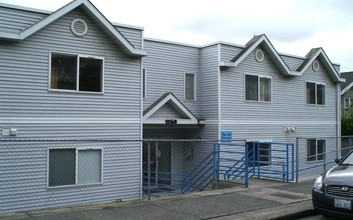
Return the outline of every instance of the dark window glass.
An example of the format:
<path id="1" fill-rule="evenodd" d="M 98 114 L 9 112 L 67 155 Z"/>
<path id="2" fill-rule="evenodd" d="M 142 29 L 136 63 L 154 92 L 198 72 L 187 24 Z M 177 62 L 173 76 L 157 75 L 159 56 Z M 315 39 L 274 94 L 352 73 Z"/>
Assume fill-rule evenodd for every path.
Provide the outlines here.
<path id="1" fill-rule="evenodd" d="M 74 185 L 75 183 L 75 149 L 52 149 L 50 150 L 49 151 L 49 186 L 55 186 Z"/>
<path id="2" fill-rule="evenodd" d="M 245 86 L 246 100 L 249 100 L 258 101 L 258 76 L 248 75 L 246 75 L 245 78 Z"/>
<path id="3" fill-rule="evenodd" d="M 307 100 L 307 104 L 316 104 L 316 84 L 314 83 L 307 82 L 306 85 L 306 90 Z"/>
<path id="4" fill-rule="evenodd" d="M 325 158 L 325 154 L 326 148 L 325 150 L 326 146 L 325 148 L 326 143 L 325 145 L 325 140 L 317 140 L 317 151 L 318 157 L 317 155 L 317 160 L 324 160 Z"/>
<path id="5" fill-rule="evenodd" d="M 79 91 L 101 92 L 102 92 L 102 87 L 101 89 L 102 81 L 102 69 L 103 61 L 99 59 L 85 58 L 80 58 L 80 62 L 79 81 Z"/>
<path id="6" fill-rule="evenodd" d="M 317 104 L 320 105 L 324 105 L 325 103 L 325 85 L 317 84 Z"/>
<path id="7" fill-rule="evenodd" d="M 76 90 L 76 82 L 77 76 L 76 78 L 77 70 L 77 56 L 63 55 L 56 54 L 52 54 L 51 59 L 51 81 L 50 88 L 53 89 L 74 90 Z"/>
<path id="8" fill-rule="evenodd" d="M 311 139 L 307 140 L 307 161 L 315 161 L 316 159 L 316 139 Z"/>

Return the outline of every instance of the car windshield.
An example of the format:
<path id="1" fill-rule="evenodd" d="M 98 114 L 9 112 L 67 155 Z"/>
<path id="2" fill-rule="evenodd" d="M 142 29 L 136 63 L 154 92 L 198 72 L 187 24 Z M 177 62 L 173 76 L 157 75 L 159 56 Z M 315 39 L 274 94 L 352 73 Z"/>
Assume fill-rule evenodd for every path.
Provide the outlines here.
<path id="1" fill-rule="evenodd" d="M 345 161 L 342 161 L 342 165 L 353 165 L 353 153 L 351 153 L 348 157 L 343 160 Z"/>

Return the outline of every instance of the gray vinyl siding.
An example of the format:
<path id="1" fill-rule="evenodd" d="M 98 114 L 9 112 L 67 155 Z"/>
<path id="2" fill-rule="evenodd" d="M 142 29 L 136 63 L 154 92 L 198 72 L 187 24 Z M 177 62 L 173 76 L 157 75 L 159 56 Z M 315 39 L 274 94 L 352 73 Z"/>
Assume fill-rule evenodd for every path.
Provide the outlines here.
<path id="1" fill-rule="evenodd" d="M 76 9 L 21 42 L 2 42 L 0 53 L 0 76 L 2 80 L 0 90 L 0 114 L 2 118 L 13 118 L 1 124 L 0 128 L 17 128 L 18 134 L 16 138 L 62 138 L 66 139 L 89 138 L 99 138 L 140 140 L 141 118 L 141 94 L 140 85 L 141 59 L 128 57 L 94 22 L 79 9 Z M 19 142 L 2 143 L 0 150 L 1 160 L 7 163 L 0 163 L 0 171 L 6 173 L 6 177 L 0 179 L 0 213 L 55 207 L 113 202 L 119 200 L 131 200 L 141 198 L 141 142 L 115 143 L 85 143 L 75 142 L 67 145 L 61 142 L 55 144 L 44 142 Z M 89 186 L 65 187 L 58 189 L 47 189 L 47 153 L 48 147 L 98 147 L 103 147 L 103 183 Z M 104 94 L 90 94 L 48 91 L 49 61 L 49 55 L 51 51 L 55 52 L 70 53 L 104 57 Z M 84 19 L 87 23 L 89 32 L 83 37 L 76 37 L 71 33 L 70 26 L 71 21 L 76 18 Z M 23 171 L 29 174 L 23 176 Z"/>
<path id="2" fill-rule="evenodd" d="M 172 105 L 168 103 L 167 103 L 163 106 L 153 114 L 150 118 L 176 118 L 187 119 L 187 116 L 183 115 L 176 111 Z"/>
<path id="3" fill-rule="evenodd" d="M 13 33 L 18 33 L 28 27 L 32 25 L 43 18 L 48 16 L 48 14 L 45 14 L 41 13 L 22 10 L 15 9 L 6 7 L 0 7 L 0 32 Z"/>
<path id="4" fill-rule="evenodd" d="M 77 142 L 32 142 L 28 141 L 24 142 L 1 142 L 0 152 L 2 156 L 2 162 L 0 165 L 2 175 L 0 187 L 0 213 L 56 207 L 113 202 L 120 199 L 125 200 L 138 199 L 141 191 L 140 184 L 140 175 L 135 166 L 131 165 L 131 162 L 139 166 L 140 157 L 139 142 L 89 142 L 79 143 L 79 147 L 99 147 L 103 149 L 104 160 L 103 163 L 103 183 L 89 186 L 77 186 L 52 189 L 46 188 L 47 184 L 47 155 L 48 147 L 64 148 L 77 146 Z"/>
<path id="5" fill-rule="evenodd" d="M 223 61 L 227 61 L 225 62 L 232 60 L 243 48 L 230 45 L 222 44 L 220 44 L 221 48 L 221 56 L 220 60 Z"/>
<path id="6" fill-rule="evenodd" d="M 144 101 L 144 110 L 149 106 L 166 92 L 171 92 L 197 117 L 199 116 L 200 90 L 199 81 L 200 83 L 199 58 L 199 49 L 195 47 L 150 40 L 144 40 L 144 47 L 148 52 L 148 56 L 143 59 L 144 66 L 147 70 L 146 79 L 146 98 Z M 190 101 L 184 100 L 184 77 L 185 73 L 196 73 L 196 100 Z"/>
<path id="7" fill-rule="evenodd" d="M 218 120 L 218 61 L 219 63 L 218 56 L 218 45 L 216 44 L 211 46 L 206 47 L 201 49 L 201 61 L 202 83 L 201 93 L 202 95 L 201 112 L 202 117 L 208 120 Z"/>
<path id="8" fill-rule="evenodd" d="M 223 70 L 221 74 L 222 121 L 221 130 L 229 131 L 233 131 L 233 138 L 241 139 L 245 139 L 249 141 L 267 141 L 296 143 L 296 137 L 311 137 L 315 138 L 331 136 L 336 136 L 337 123 L 336 119 L 337 101 L 337 86 L 329 75 L 320 61 L 320 70 L 316 72 L 309 68 L 300 77 L 286 77 L 278 70 L 274 63 L 266 53 L 263 62 L 257 62 L 254 57 L 255 50 L 251 53 L 236 67 L 231 67 Z M 272 81 L 272 93 L 271 102 L 266 103 L 262 102 L 245 101 L 244 74 L 257 74 L 271 77 Z M 322 106 L 306 105 L 306 82 L 325 83 L 326 105 Z M 310 167 L 313 163 L 306 162 L 306 144 L 299 144 L 299 152 L 298 157 L 301 159 L 299 163 L 299 168 Z M 291 68 L 297 69 L 294 66 L 301 63 L 294 58 L 287 57 L 284 59 L 290 63 Z M 326 150 L 328 151 L 336 149 L 336 143 L 332 140 L 326 142 Z M 283 128 L 287 126 L 296 127 L 296 133 L 284 133 Z M 299 178 L 305 180 L 305 176 Z"/>
<path id="9" fill-rule="evenodd" d="M 136 48 L 142 48 L 142 42 L 143 34 L 143 30 L 138 29 L 134 28 L 124 27 L 116 25 L 115 26 L 120 33 Z"/>
<path id="10" fill-rule="evenodd" d="M 4 117 L 71 117 L 80 118 L 109 117 L 140 118 L 140 71 L 141 65 L 140 60 L 127 57 L 119 47 L 112 45 L 112 41 L 86 16 L 79 10 L 75 10 L 22 42 L 16 43 L 9 42 L 1 45 L 0 62 L 0 75 L 3 81 L 0 100 L 2 104 L 0 111 L 0 115 Z M 48 91 L 49 63 L 49 52 L 70 53 L 104 57 L 104 94 L 88 94 L 69 92 L 58 92 Z M 86 36 L 80 38 L 73 35 L 70 30 L 70 22 L 76 18 L 82 18 L 87 21 L 89 31 Z"/>

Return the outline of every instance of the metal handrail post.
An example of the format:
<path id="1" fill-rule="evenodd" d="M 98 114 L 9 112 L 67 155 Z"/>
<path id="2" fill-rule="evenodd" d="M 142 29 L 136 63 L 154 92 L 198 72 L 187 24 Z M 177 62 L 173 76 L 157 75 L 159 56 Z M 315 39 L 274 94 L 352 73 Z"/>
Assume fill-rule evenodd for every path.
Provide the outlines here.
<path id="1" fill-rule="evenodd" d="M 248 165 L 249 161 L 248 152 L 248 146 L 246 143 L 245 148 L 245 155 L 246 153 L 245 158 L 245 187 L 248 188 Z"/>
<path id="2" fill-rule="evenodd" d="M 260 171 L 261 173 L 260 168 L 260 143 L 258 142 L 255 143 L 254 141 L 254 146 L 256 143 L 257 147 L 256 149 L 256 147 L 252 148 L 256 150 L 257 148 L 257 157 L 256 159 L 258 171 L 258 178 L 260 178 Z M 256 157 L 256 154 L 255 155 Z"/>
<path id="3" fill-rule="evenodd" d="M 286 182 L 288 182 L 289 176 L 289 144 L 286 144 Z"/>
<path id="4" fill-rule="evenodd" d="M 292 165 L 291 163 L 292 173 L 291 171 L 292 175 L 291 181 L 295 180 L 294 179 L 294 144 L 291 145 L 292 149 L 291 148 L 292 156 Z"/>
<path id="5" fill-rule="evenodd" d="M 150 162 L 151 164 L 150 155 L 151 157 L 150 150 L 151 148 L 150 141 L 148 141 L 148 166 L 147 170 L 148 174 L 148 188 L 147 190 L 148 200 L 150 200 L 151 186 L 151 167 L 149 166 L 151 166 Z"/>
<path id="6" fill-rule="evenodd" d="M 296 144 L 295 149 L 295 182 L 298 183 L 299 179 L 299 165 L 298 161 L 299 153 L 299 139 L 300 138 L 296 137 L 295 146 Z"/>

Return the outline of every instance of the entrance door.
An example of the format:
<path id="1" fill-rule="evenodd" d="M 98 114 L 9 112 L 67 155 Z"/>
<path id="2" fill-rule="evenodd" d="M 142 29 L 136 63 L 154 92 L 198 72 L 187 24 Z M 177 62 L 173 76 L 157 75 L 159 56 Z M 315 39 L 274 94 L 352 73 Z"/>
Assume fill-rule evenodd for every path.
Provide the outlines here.
<path id="1" fill-rule="evenodd" d="M 158 185 L 158 184 L 162 184 L 171 185 L 171 141 L 146 141 L 143 145 L 143 171 L 144 183 L 148 183 L 148 175 L 150 172 L 150 183 Z"/>

